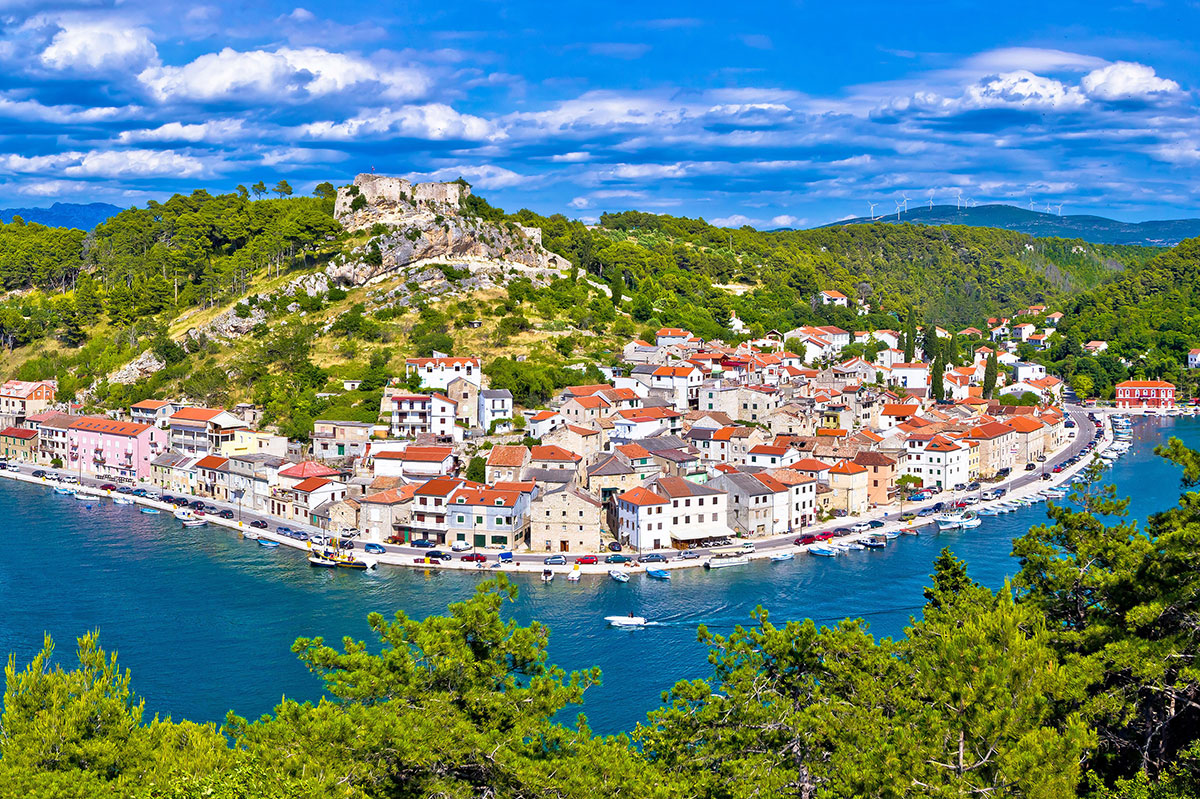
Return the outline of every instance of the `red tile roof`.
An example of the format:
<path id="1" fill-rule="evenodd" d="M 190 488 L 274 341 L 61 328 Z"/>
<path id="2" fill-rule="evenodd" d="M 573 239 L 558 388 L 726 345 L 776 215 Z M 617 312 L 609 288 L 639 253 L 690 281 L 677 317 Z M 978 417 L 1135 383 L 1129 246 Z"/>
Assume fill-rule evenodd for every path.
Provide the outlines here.
<path id="1" fill-rule="evenodd" d="M 213 470 L 218 469 L 228 463 L 228 459 L 220 456 L 210 455 L 199 460 L 195 465 L 196 468 Z"/>
<path id="2" fill-rule="evenodd" d="M 667 499 L 642 487 L 638 487 L 618 495 L 617 499 L 638 506 L 663 505 L 668 503 Z"/>
<path id="3" fill-rule="evenodd" d="M 293 490 L 304 493 L 309 493 L 331 483 L 329 479 L 318 477 L 311 477 L 300 482 L 293 487 Z"/>
<path id="4" fill-rule="evenodd" d="M 526 447 L 518 445 L 497 445 L 490 451 L 486 462 L 488 466 L 507 467 L 520 467 L 529 461 L 529 451 Z"/>
<path id="5" fill-rule="evenodd" d="M 538 445 L 532 447 L 531 456 L 534 461 L 562 461 L 579 462 L 581 457 L 561 447 L 553 445 Z"/>
<path id="6" fill-rule="evenodd" d="M 284 477 L 304 479 L 311 477 L 325 477 L 334 476 L 339 474 L 338 470 L 329 467 L 314 461 L 306 461 L 279 471 L 279 475 Z"/>
<path id="7" fill-rule="evenodd" d="M 177 411 L 169 418 L 172 420 L 205 422 L 209 421 L 221 413 L 225 409 L 217 408 L 187 407 Z"/>
<path id="8" fill-rule="evenodd" d="M 37 437 L 37 431 L 29 429 L 10 426 L 0 431 L 0 437 L 5 437 L 25 440 L 29 440 Z"/>
<path id="9" fill-rule="evenodd" d="M 87 416 L 79 418 L 69 425 L 70 429 L 114 435 L 134 437 L 151 428 L 151 425 L 139 423 L 117 421 L 101 417 L 93 417 Z"/>

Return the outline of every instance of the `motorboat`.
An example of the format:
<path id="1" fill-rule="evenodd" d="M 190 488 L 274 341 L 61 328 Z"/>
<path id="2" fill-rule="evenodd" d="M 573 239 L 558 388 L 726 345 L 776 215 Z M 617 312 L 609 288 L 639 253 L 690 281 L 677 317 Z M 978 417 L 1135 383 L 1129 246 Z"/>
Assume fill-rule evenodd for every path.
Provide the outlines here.
<path id="1" fill-rule="evenodd" d="M 786 562 L 794 559 L 794 553 L 789 551 L 790 552 L 783 552 L 770 555 L 770 560 L 774 562 Z"/>
<path id="2" fill-rule="evenodd" d="M 270 540 L 270 539 L 260 538 L 258 542 L 259 546 L 267 548 L 277 548 L 281 545 L 278 541 Z"/>
<path id="3" fill-rule="evenodd" d="M 554 572 L 549 569 L 544 569 L 541 576 L 542 581 L 548 583 L 553 581 L 554 577 Z"/>
<path id="4" fill-rule="evenodd" d="M 130 498 L 123 495 L 117 494 L 112 497 L 113 505 L 133 505 L 134 501 Z"/>
<path id="5" fill-rule="evenodd" d="M 838 554 L 837 550 L 824 546 L 813 546 L 808 549 L 809 554 L 824 557 L 834 557 Z"/>
<path id="6" fill-rule="evenodd" d="M 614 569 L 608 572 L 611 579 L 620 583 L 626 583 L 630 580 L 628 574 L 618 570 Z"/>
<path id="7" fill-rule="evenodd" d="M 156 515 L 160 513 L 158 509 L 150 507 L 143 507 L 139 509 L 141 513 L 146 514 L 152 515 Z"/>
<path id="8" fill-rule="evenodd" d="M 617 627 L 642 627 L 646 626 L 647 622 L 645 618 L 640 616 L 635 616 L 631 613 L 626 616 L 608 616 L 604 619 L 610 626 Z"/>
<path id="9" fill-rule="evenodd" d="M 308 557 L 308 561 L 311 567 L 328 568 L 335 568 L 339 565 L 337 561 L 318 552 L 311 552 Z"/>
<path id="10" fill-rule="evenodd" d="M 78 501 L 83 501 L 88 502 L 93 501 L 98 501 L 102 498 L 98 495 L 79 493 L 81 492 L 75 492 L 75 499 Z"/>
<path id="11" fill-rule="evenodd" d="M 885 539 L 892 540 L 899 538 L 901 534 L 901 531 L 889 531 L 882 532 L 882 534 Z M 914 534 L 916 534 L 914 528 Z"/>
<path id="12" fill-rule="evenodd" d="M 703 567 L 706 569 L 716 569 L 734 566 L 745 565 L 749 563 L 749 559 L 745 556 L 733 553 L 714 555 L 704 562 Z"/>
<path id="13" fill-rule="evenodd" d="M 581 577 L 581 573 L 578 569 L 578 566 L 569 572 L 566 577 L 567 581 L 575 582 L 580 581 Z"/>
<path id="14" fill-rule="evenodd" d="M 256 530 L 251 529 L 242 531 L 242 537 L 247 540 L 260 540 L 260 535 Z"/>
<path id="15" fill-rule="evenodd" d="M 919 528 L 915 526 L 907 527 L 903 528 L 898 532 L 902 535 L 916 536 L 919 535 Z"/>
<path id="16" fill-rule="evenodd" d="M 334 559 L 338 568 L 357 570 L 365 570 L 369 567 L 366 562 L 349 557 L 336 557 Z"/>
<path id="17" fill-rule="evenodd" d="M 995 507 L 987 507 L 978 509 L 975 513 L 980 516 L 995 516 L 999 514 L 1000 510 Z"/>
<path id="18" fill-rule="evenodd" d="M 76 493 L 74 489 L 63 486 L 55 486 L 53 489 L 54 493 L 62 495 L 73 495 Z"/>
<path id="19" fill-rule="evenodd" d="M 669 581 L 671 578 L 669 571 L 660 569 L 649 569 L 646 573 L 649 578 Z"/>
<path id="20" fill-rule="evenodd" d="M 869 537 L 862 542 L 865 547 L 869 549 L 881 549 L 885 548 L 887 544 L 885 539 L 878 535 L 874 535 Z"/>
<path id="21" fill-rule="evenodd" d="M 184 528 L 194 528 L 208 525 L 204 519 L 198 518 L 192 518 L 194 519 L 183 520 L 181 523 Z"/>
<path id="22" fill-rule="evenodd" d="M 181 521 L 193 520 L 198 518 L 191 509 L 185 507 L 176 509 L 173 513 L 173 517 Z"/>
<path id="23" fill-rule="evenodd" d="M 973 512 L 959 512 L 935 516 L 933 520 L 937 523 L 939 530 L 962 529 L 966 529 L 977 526 L 980 522 Z"/>

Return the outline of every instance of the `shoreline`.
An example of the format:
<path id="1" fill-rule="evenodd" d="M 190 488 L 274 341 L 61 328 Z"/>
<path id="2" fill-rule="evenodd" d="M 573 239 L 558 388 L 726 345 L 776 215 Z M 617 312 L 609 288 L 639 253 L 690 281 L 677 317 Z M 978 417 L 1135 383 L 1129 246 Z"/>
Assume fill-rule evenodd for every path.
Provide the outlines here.
<path id="1" fill-rule="evenodd" d="M 357 541 L 353 556 L 371 568 L 394 566 L 426 571 L 452 570 L 489 574 L 493 572 L 539 574 L 549 571 L 557 578 L 564 578 L 573 571 L 607 578 L 610 571 L 619 571 L 631 576 L 651 569 L 669 571 L 688 568 L 702 568 L 712 553 L 707 551 L 694 558 L 681 559 L 678 550 L 661 551 L 668 559 L 662 563 L 640 564 L 605 564 L 602 559 L 610 553 L 595 553 L 601 562 L 594 564 L 545 565 L 541 553 L 515 553 L 515 559 L 496 567 L 495 553 L 486 553 L 489 559 L 487 563 L 468 563 L 458 559 L 445 562 L 417 563 L 414 559 L 422 556 L 423 549 L 384 544 L 388 551 L 382 554 L 367 554 L 360 549 L 364 542 Z M 1152 416 L 1148 414 L 1118 414 L 1114 411 L 1098 414 L 1102 426 L 1097 436 L 1087 415 L 1096 409 L 1080 409 L 1068 416 L 1075 419 L 1077 432 L 1087 425 L 1092 437 L 1084 439 L 1079 433 L 1046 457 L 1045 468 L 1051 468 L 1055 459 L 1066 459 L 1068 451 L 1078 444 L 1080 449 L 1090 441 L 1095 441 L 1096 447 L 1092 455 L 1046 480 L 1037 479 L 1020 486 L 1015 485 L 1022 479 L 1039 472 L 1021 472 L 1004 481 L 989 484 L 989 488 L 1006 488 L 1006 495 L 999 499 L 980 502 L 967 508 L 976 511 L 1019 499 L 1030 499 L 1049 489 L 1062 488 L 1114 443 L 1111 415 Z M 828 540 L 805 545 L 793 544 L 794 539 L 824 529 L 825 525 L 841 527 L 874 520 L 885 521 L 883 526 L 859 533 L 851 533 L 832 540 L 838 543 L 857 543 L 875 535 L 913 530 L 922 535 L 940 532 L 931 517 L 920 517 L 910 522 L 881 519 L 899 510 L 889 508 L 887 512 L 837 518 L 798 533 L 794 532 L 762 539 L 744 539 L 755 544 L 755 549 L 738 553 L 748 560 L 768 560 L 773 556 L 788 552 L 797 555 L 808 555 L 811 547 L 831 544 Z M 202 517 L 205 522 L 239 533 L 252 530 L 259 537 L 304 553 L 311 550 L 310 542 L 293 539 L 269 529 L 252 528 L 247 520 L 223 519 L 212 513 Z M 35 485 L 54 487 L 64 485 L 48 478 L 35 478 L 30 474 L 0 470 L 0 477 Z M 122 494 L 137 506 L 153 508 L 170 513 L 180 506 L 154 499 Z M 79 483 L 70 485 L 76 493 L 102 500 L 111 499 L 117 492 Z M 254 513 L 254 517 L 324 535 L 329 533 L 313 526 Z M 944 500 L 932 499 L 922 503 L 905 504 L 904 512 L 916 512 Z M 954 492 L 942 492 L 954 501 Z M 533 557 L 536 561 L 516 559 Z M 206 498 L 198 499 L 223 505 Z M 571 556 L 580 558 L 589 552 Z"/>

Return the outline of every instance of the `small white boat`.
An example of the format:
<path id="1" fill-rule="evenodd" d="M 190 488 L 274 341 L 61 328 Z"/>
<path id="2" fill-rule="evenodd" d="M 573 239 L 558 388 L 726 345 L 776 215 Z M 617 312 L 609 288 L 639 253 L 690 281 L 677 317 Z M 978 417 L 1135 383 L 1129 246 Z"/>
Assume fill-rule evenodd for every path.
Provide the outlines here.
<path id="1" fill-rule="evenodd" d="M 205 520 L 198 518 L 188 520 L 184 520 L 181 522 L 183 527 L 188 528 L 204 526 L 208 523 Z"/>
<path id="2" fill-rule="evenodd" d="M 715 555 L 704 562 L 703 567 L 706 569 L 716 569 L 734 566 L 745 565 L 749 563 L 749 559 L 744 556 L 735 554 L 727 555 Z"/>
<path id="3" fill-rule="evenodd" d="M 542 581 L 548 583 L 553 581 L 554 577 L 554 572 L 549 569 L 544 569 L 541 577 Z"/>
<path id="4" fill-rule="evenodd" d="M 808 550 L 811 555 L 814 555 L 824 557 L 836 557 L 839 551 L 827 546 L 813 546 Z"/>
<path id="5" fill-rule="evenodd" d="M 960 513 L 948 513 L 935 516 L 934 520 L 940 530 L 961 529 L 968 518 L 968 514 Z M 969 516 L 973 519 L 973 513 Z"/>
<path id="6" fill-rule="evenodd" d="M 246 530 L 242 532 L 242 537 L 247 540 L 259 540 L 261 535 L 255 530 Z"/>
<path id="7" fill-rule="evenodd" d="M 175 518 L 182 521 L 196 520 L 197 518 L 193 511 L 187 508 L 179 508 L 173 512 L 174 519 Z"/>
<path id="8" fill-rule="evenodd" d="M 113 496 L 113 503 L 116 505 L 133 505 L 134 501 L 130 498 L 126 496 L 118 494 Z"/>
<path id="9" fill-rule="evenodd" d="M 645 627 L 648 621 L 643 617 L 630 614 L 627 616 L 611 616 L 605 617 L 605 621 L 611 626 L 616 627 Z"/>
<path id="10" fill-rule="evenodd" d="M 85 501 L 89 502 L 94 500 L 99 502 L 100 497 L 96 495 L 80 493 L 76 491 L 75 498 L 78 501 Z"/>
<path id="11" fill-rule="evenodd" d="M 579 581 L 581 578 L 581 573 L 578 569 L 578 566 L 571 571 L 567 574 L 566 578 L 568 581 L 575 582 Z"/>
<path id="12" fill-rule="evenodd" d="M 61 486 L 57 486 L 53 488 L 54 493 L 62 495 L 75 495 L 75 490 L 67 487 Z"/>
<path id="13" fill-rule="evenodd" d="M 794 559 L 794 553 L 790 552 L 784 552 L 780 553 L 777 553 L 770 556 L 770 560 L 774 562 L 782 562 L 789 561 Z"/>
<path id="14" fill-rule="evenodd" d="M 616 569 L 612 569 L 608 573 L 611 579 L 620 583 L 627 583 L 629 580 L 629 575 Z"/>

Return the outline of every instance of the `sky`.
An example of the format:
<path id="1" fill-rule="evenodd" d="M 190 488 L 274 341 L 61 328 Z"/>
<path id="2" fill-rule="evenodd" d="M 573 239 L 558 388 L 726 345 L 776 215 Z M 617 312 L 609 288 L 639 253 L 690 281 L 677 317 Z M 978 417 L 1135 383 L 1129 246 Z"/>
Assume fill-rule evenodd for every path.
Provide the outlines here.
<path id="1" fill-rule="evenodd" d="M 1200 2 L 1065 0 L 1033 3 L 919 2 L 535 2 L 273 2 L 185 3 L 174 0 L 0 0 L 0 206 L 43 206 L 55 201 L 139 204 L 202 188 L 214 192 L 283 179 L 304 194 L 324 180 L 341 186 L 362 171 L 439 181 L 464 177 L 495 205 L 594 221 L 603 211 L 637 210 L 695 217 L 728 226 L 806 227 L 870 213 L 894 213 L 897 204 L 1007 203 L 1067 214 L 1094 213 L 1131 221 L 1200 216 L 1200 44 Z"/>

